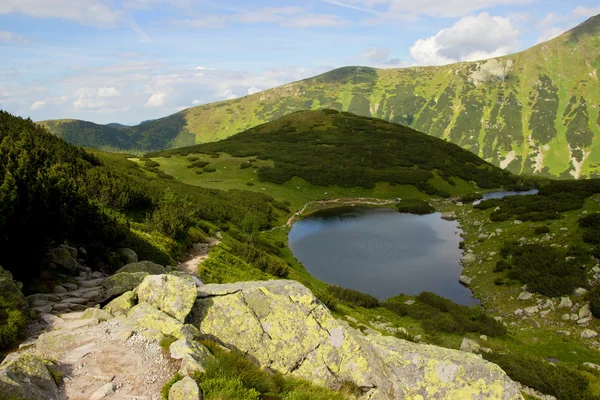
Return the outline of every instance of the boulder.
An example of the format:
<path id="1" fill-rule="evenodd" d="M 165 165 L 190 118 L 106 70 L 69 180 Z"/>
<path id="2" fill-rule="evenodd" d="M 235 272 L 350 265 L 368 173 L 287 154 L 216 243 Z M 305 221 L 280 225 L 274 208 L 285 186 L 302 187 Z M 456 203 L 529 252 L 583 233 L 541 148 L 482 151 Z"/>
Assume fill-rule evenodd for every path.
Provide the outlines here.
<path id="1" fill-rule="evenodd" d="M 471 283 L 473 278 L 463 275 L 461 275 L 459 279 L 459 282 L 467 286 L 469 286 Z"/>
<path id="2" fill-rule="evenodd" d="M 574 290 L 573 294 L 577 296 L 583 296 L 588 293 L 587 289 L 579 287 Z"/>
<path id="3" fill-rule="evenodd" d="M 101 322 L 109 320 L 113 318 L 112 314 L 104 310 L 102 310 L 98 308 L 87 308 L 83 313 L 81 318 L 84 319 L 95 318 L 99 321 Z"/>
<path id="4" fill-rule="evenodd" d="M 560 300 L 559 308 L 568 308 L 570 309 L 573 305 L 573 303 L 571 299 L 567 296 L 563 297 L 561 297 L 561 302 Z"/>
<path id="5" fill-rule="evenodd" d="M 127 265 L 138 262 L 138 255 L 132 250 L 128 248 L 121 248 L 116 251 L 117 255 L 122 262 Z"/>
<path id="6" fill-rule="evenodd" d="M 533 294 L 526 291 L 522 291 L 517 298 L 520 300 L 528 300 L 532 298 L 533 296 Z"/>
<path id="7" fill-rule="evenodd" d="M 478 342 L 474 340 L 466 338 L 463 338 L 462 342 L 461 343 L 460 350 L 466 352 L 475 353 L 479 352 L 480 348 L 480 346 Z"/>
<path id="8" fill-rule="evenodd" d="M 441 218 L 445 220 L 452 221 L 456 220 L 457 218 L 456 213 L 454 212 L 444 212 L 441 214 Z"/>
<path id="9" fill-rule="evenodd" d="M 48 261 L 71 272 L 78 272 L 80 266 L 76 258 L 72 256 L 69 250 L 63 247 L 59 247 L 50 250 L 47 254 Z"/>
<path id="10" fill-rule="evenodd" d="M 464 255 L 461 260 L 463 264 L 470 263 L 476 261 L 476 256 L 472 253 L 468 253 Z"/>
<path id="11" fill-rule="evenodd" d="M 104 295 L 106 299 L 109 299 L 134 289 L 141 283 L 148 274 L 147 272 L 136 272 L 132 273 L 122 272 L 109 277 L 102 282 L 102 286 L 104 290 Z"/>
<path id="12" fill-rule="evenodd" d="M 108 382 L 103 385 L 99 388 L 90 396 L 89 400 L 101 400 L 110 396 L 114 394 L 116 389 L 116 384 L 111 382 Z"/>
<path id="13" fill-rule="evenodd" d="M 163 275 L 150 275 L 146 277 L 136 290 L 140 302 L 145 302 L 182 322 L 190 312 L 195 302 L 197 289 L 193 281 L 173 275 L 167 274 Z"/>
<path id="14" fill-rule="evenodd" d="M 336 320 L 327 308 L 306 288 L 296 281 L 279 280 L 263 282 L 243 282 L 217 285 L 209 284 L 198 289 L 198 298 L 188 319 L 204 334 L 219 338 L 220 342 L 247 354 L 260 365 L 281 373 L 309 380 L 332 388 L 344 381 L 350 381 L 359 386 L 367 399 L 382 400 L 417 398 L 442 398 L 455 399 L 472 398 L 521 399 L 518 386 L 497 366 L 482 359 L 478 355 L 433 346 L 413 343 L 390 336 L 376 335 L 365 335 L 349 326 L 346 322 Z"/>
<path id="15" fill-rule="evenodd" d="M 600 371 L 600 365 L 599 365 L 592 363 L 588 362 L 584 362 L 583 364 L 584 366 L 595 370 Z"/>
<path id="16" fill-rule="evenodd" d="M 598 336 L 598 334 L 596 331 L 589 329 L 584 329 L 580 335 L 580 337 L 583 339 L 589 339 L 594 338 Z"/>
<path id="17" fill-rule="evenodd" d="M 59 248 L 67 250 L 71 256 L 75 259 L 79 258 L 78 257 L 78 251 L 77 249 L 65 243 L 58 246 Z"/>
<path id="18" fill-rule="evenodd" d="M 128 291 L 113 300 L 108 304 L 104 308 L 105 311 L 114 315 L 121 314 L 125 314 L 136 305 L 137 296 L 134 291 Z"/>
<path id="19" fill-rule="evenodd" d="M 592 316 L 592 315 L 589 304 L 586 304 L 579 310 L 578 315 L 580 319 L 582 318 L 586 318 Z"/>
<path id="20" fill-rule="evenodd" d="M 59 390 L 44 360 L 37 356 L 27 353 L 23 353 L 14 358 L 0 364 L 0 398 L 15 399 L 38 400 L 54 399 L 58 398 Z"/>
<path id="21" fill-rule="evenodd" d="M 539 310 L 538 306 L 530 306 L 532 307 L 527 307 L 523 309 L 525 316 L 526 316 L 530 317 L 534 315 L 539 312 Z"/>
<path id="22" fill-rule="evenodd" d="M 158 330 L 164 335 L 168 335 L 176 337 L 178 339 L 191 339 L 191 335 L 182 322 L 153 307 L 149 303 L 141 302 L 130 310 L 127 314 L 127 320 L 136 328 L 140 330 Z"/>
<path id="23" fill-rule="evenodd" d="M 162 266 L 153 262 L 149 261 L 143 261 L 139 262 L 136 262 L 128 264 L 116 271 L 116 273 L 123 273 L 121 272 L 133 273 L 144 272 L 151 275 L 164 274 L 166 273 L 166 269 Z"/>
<path id="24" fill-rule="evenodd" d="M 210 351 L 203 345 L 195 341 L 189 341 L 184 339 L 173 342 L 169 348 L 171 358 L 176 359 L 182 359 L 181 367 L 179 372 L 184 375 L 191 375 L 196 372 L 204 373 L 206 364 L 209 361 L 214 358 Z"/>
<path id="25" fill-rule="evenodd" d="M 168 400 L 201 400 L 203 397 L 198 386 L 194 380 L 188 376 L 177 382 L 172 386 L 169 392 L 168 396 Z"/>

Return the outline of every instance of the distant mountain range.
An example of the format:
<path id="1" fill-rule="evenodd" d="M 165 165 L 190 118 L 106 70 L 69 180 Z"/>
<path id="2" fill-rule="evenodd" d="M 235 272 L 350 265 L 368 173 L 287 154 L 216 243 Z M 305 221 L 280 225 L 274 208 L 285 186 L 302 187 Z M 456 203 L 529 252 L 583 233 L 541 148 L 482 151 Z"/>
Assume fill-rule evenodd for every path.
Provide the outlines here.
<path id="1" fill-rule="evenodd" d="M 362 67 L 345 67 L 311 78 L 237 99 L 193 107 L 169 116 L 132 127 L 107 126 L 72 120 L 42 121 L 54 134 L 79 145 L 109 149 L 146 151 L 172 148 L 219 140 L 266 122 L 274 120 L 295 111 L 328 108 L 379 118 L 404 125 L 457 144 L 496 165 L 516 173 L 549 175 L 567 178 L 600 177 L 600 85 L 598 81 L 600 66 L 600 16 L 596 16 L 557 38 L 516 54 L 483 61 L 465 62 L 439 67 L 416 67 L 400 69 L 377 69 Z"/>

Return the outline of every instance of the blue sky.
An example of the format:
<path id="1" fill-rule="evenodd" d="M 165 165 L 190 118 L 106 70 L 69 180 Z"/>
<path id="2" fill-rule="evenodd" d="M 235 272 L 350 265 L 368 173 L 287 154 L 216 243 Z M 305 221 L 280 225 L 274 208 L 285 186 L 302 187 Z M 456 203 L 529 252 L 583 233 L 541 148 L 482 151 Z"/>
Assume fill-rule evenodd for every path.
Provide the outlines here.
<path id="1" fill-rule="evenodd" d="M 0 5 L 0 109 L 36 120 L 62 118 L 78 118 L 101 123 L 116 122 L 130 124 L 167 115 L 190 106 L 242 96 L 321 73 L 344 65 L 363 65 L 384 68 L 394 68 L 418 65 L 438 65 L 467 60 L 483 59 L 515 52 L 556 36 L 600 12 L 598 0 L 557 1 L 553 0 L 357 0 L 256 1 L 224 0 L 1 0 Z"/>

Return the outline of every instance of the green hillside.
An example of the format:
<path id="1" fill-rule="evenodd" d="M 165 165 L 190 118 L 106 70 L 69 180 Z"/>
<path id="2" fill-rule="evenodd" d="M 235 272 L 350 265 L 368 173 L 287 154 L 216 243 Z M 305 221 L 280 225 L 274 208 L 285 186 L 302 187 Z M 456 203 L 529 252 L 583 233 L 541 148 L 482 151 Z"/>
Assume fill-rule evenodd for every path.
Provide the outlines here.
<path id="1" fill-rule="evenodd" d="M 129 129 L 132 140 L 130 149 L 152 150 L 215 141 L 296 111 L 330 108 L 404 124 L 434 136 L 446 139 L 511 172 L 571 177 L 599 176 L 600 172 L 600 111 L 600 87 L 598 79 L 600 40 L 600 16 L 596 16 L 557 38 L 517 54 L 483 61 L 461 63 L 438 67 L 419 67 L 385 70 L 361 67 L 345 67 L 302 81 L 293 83 L 242 98 L 190 108 L 164 118 Z M 56 124 L 48 127 L 55 133 L 66 138 L 63 132 L 69 129 Z M 95 138 L 100 144 L 105 138 Z"/>
<path id="2" fill-rule="evenodd" d="M 517 187 L 517 178 L 508 172 L 492 165 L 454 144 L 423 134 L 405 126 L 381 120 L 333 110 L 300 111 L 233 136 L 222 141 L 150 154 L 146 157 L 163 157 L 162 163 L 171 164 L 170 156 L 187 156 L 193 153 L 216 157 L 223 153 L 238 159 L 233 169 L 240 172 L 254 166 L 252 174 L 260 181 L 280 185 L 298 177 L 314 186 L 325 187 L 335 185 L 344 188 L 361 187 L 365 189 L 374 189 L 378 183 L 384 182 L 393 185 L 413 185 L 423 193 L 445 196 L 455 193 L 457 182 L 472 182 L 480 188 Z M 188 163 L 189 168 L 211 167 L 212 158 L 207 161 L 192 156 Z M 257 157 L 251 161 L 239 160 L 246 157 Z M 268 165 L 258 160 L 271 161 Z"/>

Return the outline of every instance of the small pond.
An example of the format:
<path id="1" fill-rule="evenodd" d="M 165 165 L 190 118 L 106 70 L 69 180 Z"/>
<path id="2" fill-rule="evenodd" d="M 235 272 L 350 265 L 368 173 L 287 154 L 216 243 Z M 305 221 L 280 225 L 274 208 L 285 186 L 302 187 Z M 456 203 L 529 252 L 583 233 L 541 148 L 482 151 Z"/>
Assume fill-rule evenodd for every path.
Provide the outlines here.
<path id="1" fill-rule="evenodd" d="M 296 257 L 313 276 L 328 283 L 369 293 L 382 300 L 401 293 L 415 295 L 423 291 L 430 291 L 451 299 L 458 304 L 471 305 L 478 303 L 468 288 L 461 285 L 458 280 L 462 269 L 459 263 L 462 253 L 458 246 L 461 239 L 457 221 L 443 221 L 438 213 L 423 216 L 408 214 L 401 214 L 394 210 L 381 208 L 348 207 L 319 212 L 294 224 L 289 235 L 290 247 Z"/>
<path id="2" fill-rule="evenodd" d="M 527 191 L 501 191 L 486 193 L 484 194 L 482 199 L 477 201 L 473 202 L 473 205 L 479 204 L 482 201 L 490 199 L 497 199 L 509 196 L 522 195 L 533 195 L 538 193 L 539 189 L 532 189 Z"/>

